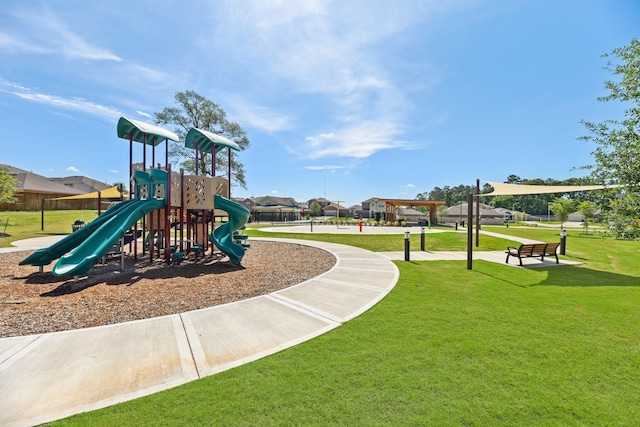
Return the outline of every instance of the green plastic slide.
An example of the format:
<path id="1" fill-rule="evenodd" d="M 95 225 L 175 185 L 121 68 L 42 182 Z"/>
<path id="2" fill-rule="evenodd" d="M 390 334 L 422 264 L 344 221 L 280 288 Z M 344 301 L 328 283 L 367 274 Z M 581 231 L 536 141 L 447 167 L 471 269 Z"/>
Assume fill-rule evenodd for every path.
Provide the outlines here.
<path id="1" fill-rule="evenodd" d="M 124 235 L 127 230 L 148 213 L 166 206 L 166 201 L 162 199 L 153 199 L 151 200 L 134 200 L 104 223 L 69 254 L 62 256 L 53 268 L 53 274 L 57 276 L 78 275 L 86 274 L 113 246 Z"/>
<path id="2" fill-rule="evenodd" d="M 28 265 L 41 266 L 50 264 L 54 260 L 59 258 L 79 245 L 86 240 L 89 236 L 106 222 L 111 219 L 136 200 L 127 200 L 117 204 L 106 211 L 93 221 L 57 242 L 48 247 L 37 250 L 28 256 L 19 263 L 21 265 Z"/>
<path id="3" fill-rule="evenodd" d="M 245 253 L 245 248 L 234 241 L 234 233 L 246 224 L 250 215 L 250 211 L 244 206 L 216 194 L 214 197 L 214 205 L 216 209 L 220 209 L 226 211 L 229 217 L 229 221 L 214 229 L 210 236 L 210 241 L 214 243 L 219 249 L 229 257 L 232 263 L 236 264 L 240 263 Z"/>

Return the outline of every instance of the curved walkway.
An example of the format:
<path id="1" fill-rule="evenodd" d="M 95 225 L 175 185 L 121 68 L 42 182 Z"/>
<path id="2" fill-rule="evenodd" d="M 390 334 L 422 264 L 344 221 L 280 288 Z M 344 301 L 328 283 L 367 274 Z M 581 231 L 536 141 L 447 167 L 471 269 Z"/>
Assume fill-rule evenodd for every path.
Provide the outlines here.
<path id="1" fill-rule="evenodd" d="M 385 297 L 395 285 L 399 277 L 399 270 L 387 257 L 366 250 L 339 244 L 289 239 L 278 240 L 320 248 L 333 253 L 338 262 L 330 271 L 292 287 L 248 300 L 185 313 L 106 326 L 45 334 L 0 339 L 0 426 L 21 426 L 39 424 L 122 402 L 170 388 L 247 363 L 303 342 L 333 329 L 364 312 Z"/>

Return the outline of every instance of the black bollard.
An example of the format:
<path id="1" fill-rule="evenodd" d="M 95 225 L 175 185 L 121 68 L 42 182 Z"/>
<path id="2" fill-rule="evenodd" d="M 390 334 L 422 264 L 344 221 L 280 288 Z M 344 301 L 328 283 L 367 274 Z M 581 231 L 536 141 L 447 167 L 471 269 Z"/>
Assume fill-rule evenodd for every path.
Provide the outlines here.
<path id="1" fill-rule="evenodd" d="M 425 251 L 425 230 L 423 225 L 421 228 L 421 251 Z"/>
<path id="2" fill-rule="evenodd" d="M 404 237 L 405 247 L 404 245 L 405 253 L 405 261 L 410 261 L 410 232 L 406 232 L 404 233 Z"/>

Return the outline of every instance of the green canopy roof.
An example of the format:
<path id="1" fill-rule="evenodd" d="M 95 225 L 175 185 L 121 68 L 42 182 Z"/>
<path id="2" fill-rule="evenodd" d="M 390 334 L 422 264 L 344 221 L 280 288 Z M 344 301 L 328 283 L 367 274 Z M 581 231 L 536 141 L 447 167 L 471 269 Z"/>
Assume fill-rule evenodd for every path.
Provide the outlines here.
<path id="1" fill-rule="evenodd" d="M 185 141 L 185 147 L 199 150 L 203 152 L 207 152 L 211 151 L 211 147 L 215 146 L 216 151 L 221 148 L 229 148 L 240 152 L 240 147 L 234 142 L 222 136 L 203 130 L 195 128 L 191 128 L 187 134 Z"/>
<path id="2" fill-rule="evenodd" d="M 119 138 L 128 139 L 139 142 L 145 142 L 145 135 L 146 137 L 146 144 L 155 146 L 167 139 L 177 142 L 179 142 L 179 137 L 174 133 L 154 125 L 123 117 L 121 117 L 118 122 L 117 127 L 117 133 Z"/>

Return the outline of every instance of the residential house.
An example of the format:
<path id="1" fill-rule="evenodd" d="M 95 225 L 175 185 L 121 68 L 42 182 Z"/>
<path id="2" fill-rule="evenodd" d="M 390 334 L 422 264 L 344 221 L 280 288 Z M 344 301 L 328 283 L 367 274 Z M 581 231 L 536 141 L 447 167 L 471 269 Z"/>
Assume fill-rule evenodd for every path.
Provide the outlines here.
<path id="1" fill-rule="evenodd" d="M 479 206 L 480 224 L 503 224 L 505 220 L 522 214 L 521 212 L 509 211 L 491 206 L 486 204 L 480 203 Z M 448 208 L 440 215 L 440 222 L 443 223 L 467 222 L 468 210 L 468 203 L 462 203 Z M 475 220 L 476 212 L 476 201 L 472 205 L 472 215 Z"/>
<path id="2" fill-rule="evenodd" d="M 112 186 L 88 177 L 84 176 L 68 176 L 70 177 L 52 178 L 47 178 L 50 180 L 64 185 L 71 188 L 79 190 L 83 193 L 88 193 L 98 191 L 103 191 Z"/>
<path id="3" fill-rule="evenodd" d="M 379 202 L 380 198 L 375 197 L 366 200 L 362 202 L 362 212 L 363 218 L 371 218 L 377 220 L 384 220 L 386 215 L 386 206 L 384 202 Z"/>
<path id="4" fill-rule="evenodd" d="M 363 212 L 362 205 L 354 205 L 348 208 L 349 212 L 349 216 L 353 218 L 363 218 Z"/>
<path id="5" fill-rule="evenodd" d="M 17 197 L 19 203 L 11 204 L 0 204 L 0 210 L 15 211 L 36 211 L 45 208 L 49 210 L 80 209 L 92 209 L 96 208 L 96 204 L 95 200 L 49 200 L 55 198 L 83 194 L 86 192 L 50 180 L 49 178 L 18 168 L 8 165 L 0 165 L 0 168 L 6 171 L 16 179 L 18 192 Z"/>
<path id="6" fill-rule="evenodd" d="M 330 203 L 329 205 L 324 207 L 322 211 L 323 216 L 332 217 L 340 217 L 345 218 L 349 216 L 349 209 L 340 205 L 336 203 Z"/>
<path id="7" fill-rule="evenodd" d="M 265 196 L 263 197 L 253 197 L 249 199 L 244 199 L 237 201 L 249 209 L 251 213 L 251 221 L 258 222 L 279 222 L 300 221 L 304 209 L 292 198 L 270 196 Z"/>

